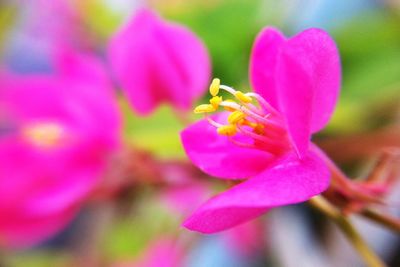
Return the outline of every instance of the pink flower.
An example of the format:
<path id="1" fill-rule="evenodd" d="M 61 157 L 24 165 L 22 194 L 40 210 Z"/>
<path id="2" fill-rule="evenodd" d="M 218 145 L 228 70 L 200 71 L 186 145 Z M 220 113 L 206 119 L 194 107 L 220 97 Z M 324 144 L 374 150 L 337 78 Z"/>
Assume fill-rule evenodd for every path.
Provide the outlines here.
<path id="1" fill-rule="evenodd" d="M 205 92 L 207 83 L 210 77 L 210 62 L 207 51 L 202 42 L 188 29 L 180 25 L 164 21 L 149 10 L 140 10 L 135 17 L 112 38 L 109 48 L 109 57 L 116 79 L 120 83 L 134 110 L 141 115 L 149 114 L 159 105 L 163 102 L 167 102 L 179 110 L 188 110 L 193 105 L 193 101 L 199 97 Z"/>
<path id="2" fill-rule="evenodd" d="M 119 146 L 120 120 L 112 95 L 102 71 L 96 60 L 90 57 L 65 52 L 55 60 L 56 64 L 55 73 L 51 75 L 40 74 L 21 76 L 3 73 L 0 77 L 0 229 L 0 246 L 21 247 L 32 245 L 49 237 L 62 229 L 74 216 L 83 202 L 100 181 L 109 159 Z"/>
<path id="3" fill-rule="evenodd" d="M 287 40 L 277 29 L 266 28 L 259 35 L 253 47 L 250 68 L 250 78 L 255 91 L 246 94 L 224 85 L 220 85 L 218 79 L 214 80 L 209 90 L 213 96 L 209 104 L 204 104 L 197 107 L 194 112 L 206 114 L 206 119 L 200 121 L 186 128 L 181 134 L 182 141 L 188 157 L 200 168 L 208 174 L 226 179 L 249 179 L 210 199 L 185 221 L 184 226 L 192 230 L 208 233 L 224 230 L 261 215 L 273 207 L 302 202 L 322 192 L 328 187 L 330 178 L 329 170 L 310 140 L 312 134 L 323 128 L 327 123 L 334 108 L 338 96 L 340 84 L 340 64 L 337 48 L 327 33 L 318 29 L 309 29 Z M 233 95 L 237 102 L 230 100 L 224 100 L 218 96 L 219 90 L 224 90 Z M 215 112 L 219 107 L 223 107 L 229 111 L 210 116 L 206 113 Z"/>

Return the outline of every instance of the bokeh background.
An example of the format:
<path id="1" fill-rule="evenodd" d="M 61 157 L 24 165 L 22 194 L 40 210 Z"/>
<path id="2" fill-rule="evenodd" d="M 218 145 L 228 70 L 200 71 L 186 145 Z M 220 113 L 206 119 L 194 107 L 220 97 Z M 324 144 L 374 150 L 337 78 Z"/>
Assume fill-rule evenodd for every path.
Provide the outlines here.
<path id="1" fill-rule="evenodd" d="M 317 27 L 328 31 L 337 43 L 341 56 L 343 76 L 341 95 L 335 114 L 328 127 L 315 138 L 318 144 L 352 177 L 366 175 L 384 147 L 400 147 L 400 2 L 396 0 L 377 1 L 367 0 L 284 0 L 280 1 L 258 0 L 151 0 L 147 1 L 121 0 L 66 0 L 68 8 L 60 10 L 57 1 L 33 0 L 0 1 L 0 48 L 2 65 L 18 73 L 49 72 L 49 52 L 60 38 L 66 38 L 75 46 L 92 51 L 104 59 L 109 37 L 141 7 L 150 7 L 167 19 L 182 23 L 194 31 L 206 44 L 212 59 L 213 76 L 236 88 L 249 89 L 248 66 L 251 47 L 257 33 L 266 25 L 274 25 L 290 36 L 310 27 Z M 184 192 L 204 196 L 227 185 L 204 176 L 188 163 L 179 140 L 179 131 L 185 126 L 170 106 L 164 105 L 148 117 L 136 116 L 116 88 L 124 122 L 123 132 L 124 146 L 136 149 L 134 154 L 128 148 L 124 153 L 122 167 L 106 174 L 105 187 L 117 188 L 115 193 L 107 197 L 102 196 L 88 203 L 67 229 L 49 241 L 29 249 L 0 251 L 0 266 L 133 266 L 137 260 L 159 253 L 151 250 L 157 240 L 166 239 L 166 247 L 182 247 L 181 266 L 202 267 L 223 266 L 363 266 L 342 235 L 327 221 L 303 205 L 278 209 L 268 214 L 251 226 L 245 227 L 236 233 L 224 233 L 208 236 L 189 232 L 180 226 L 185 216 L 173 209 L 179 204 L 171 204 L 166 193 L 172 187 L 151 178 L 161 172 L 172 181 L 181 176 L 194 176 L 202 185 Z M 400 239 L 396 234 L 361 219 L 355 222 L 370 243 L 391 266 L 400 266 Z M 399 211 L 398 202 L 388 208 L 395 213 Z M 166 258 L 176 252 L 170 251 L 166 255 L 160 252 L 159 257 Z M 393 195 L 393 204 L 399 193 Z M 236 248 L 237 242 L 245 248 Z"/>

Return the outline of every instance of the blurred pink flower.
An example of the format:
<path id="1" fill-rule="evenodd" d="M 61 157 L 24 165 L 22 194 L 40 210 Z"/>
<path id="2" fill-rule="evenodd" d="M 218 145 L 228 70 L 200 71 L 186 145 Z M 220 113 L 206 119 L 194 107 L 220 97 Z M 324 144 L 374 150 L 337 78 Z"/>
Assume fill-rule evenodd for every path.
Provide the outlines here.
<path id="1" fill-rule="evenodd" d="M 165 185 L 160 195 L 161 200 L 171 212 L 180 216 L 187 216 L 194 206 L 198 205 L 205 201 L 210 195 L 211 191 L 208 185 L 203 182 L 203 174 L 196 169 L 192 164 L 188 163 L 176 162 L 172 161 L 170 162 L 165 162 L 159 165 L 161 177 Z"/>
<path id="2" fill-rule="evenodd" d="M 13 247 L 25 247 L 44 240 L 62 229 L 78 211 L 80 205 L 99 182 L 111 156 L 119 148 L 120 118 L 109 85 L 100 64 L 97 60 L 86 55 L 76 55 L 66 50 L 55 59 L 55 74 L 36 74 L 21 76 L 3 72 L 0 77 L 0 234 L 0 246 Z"/>
<path id="3" fill-rule="evenodd" d="M 109 46 L 109 57 L 113 71 L 117 80 L 126 94 L 134 110 L 141 115 L 149 114 L 159 105 L 163 102 L 167 102 L 180 111 L 190 109 L 194 101 L 205 92 L 207 83 L 210 77 L 210 60 L 206 48 L 197 36 L 184 26 L 165 21 L 149 10 L 140 10 L 112 39 Z"/>
<path id="4" fill-rule="evenodd" d="M 194 164 L 208 174 L 227 179 L 238 179 L 251 178 L 212 198 L 198 209 L 183 225 L 189 229 L 206 233 L 212 233 L 229 228 L 256 217 L 273 207 L 305 201 L 328 188 L 330 177 L 329 170 L 321 157 L 315 152 L 316 148 L 310 141 L 311 135 L 324 127 L 328 121 L 336 103 L 340 85 L 340 65 L 338 51 L 332 39 L 324 31 L 317 29 L 309 29 L 287 40 L 277 29 L 266 28 L 259 35 L 253 47 L 250 68 L 250 78 L 255 91 L 246 94 L 224 85 L 220 85 L 218 79 L 214 80 L 209 90 L 213 96 L 209 104 L 200 105 L 194 111 L 198 113 L 215 112 L 221 105 L 232 113 L 223 112 L 195 123 L 184 130 L 181 134 L 182 141 L 187 154 Z M 218 95 L 220 88 L 232 94 L 238 102 L 222 100 Z M 258 101 L 259 106 L 253 105 L 254 99 Z"/>

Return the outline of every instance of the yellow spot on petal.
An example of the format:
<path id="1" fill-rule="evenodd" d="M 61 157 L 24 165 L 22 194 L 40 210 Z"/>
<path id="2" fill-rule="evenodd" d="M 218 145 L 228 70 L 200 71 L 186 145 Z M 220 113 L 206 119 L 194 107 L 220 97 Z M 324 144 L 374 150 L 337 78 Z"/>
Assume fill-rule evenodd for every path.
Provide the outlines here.
<path id="1" fill-rule="evenodd" d="M 65 133 L 63 127 L 55 123 L 41 123 L 26 127 L 22 132 L 24 137 L 29 141 L 35 145 L 45 147 L 51 147 L 59 144 L 62 140 Z"/>
<path id="2" fill-rule="evenodd" d="M 244 103 L 248 103 L 252 102 L 252 98 L 246 95 L 242 92 L 241 91 L 237 91 L 235 94 L 235 97 L 239 100 Z"/>
<path id="3" fill-rule="evenodd" d="M 194 109 L 194 113 L 198 114 L 203 113 L 210 113 L 216 111 L 216 107 L 215 109 L 214 106 L 210 104 L 202 104 L 198 106 Z"/>
<path id="4" fill-rule="evenodd" d="M 235 124 L 239 122 L 245 118 L 245 114 L 242 112 L 237 110 L 233 112 L 228 116 L 228 123 L 233 124 Z"/>
<path id="5" fill-rule="evenodd" d="M 209 100 L 211 101 L 209 101 L 212 106 L 216 109 L 220 106 L 219 105 L 222 101 L 222 97 L 218 96 L 214 96 Z"/>
<path id="6" fill-rule="evenodd" d="M 219 92 L 220 83 L 220 79 L 216 78 L 214 78 L 209 88 L 209 91 L 212 96 L 217 96 Z"/>
<path id="7" fill-rule="evenodd" d="M 235 135 L 237 133 L 237 129 L 235 125 L 231 125 L 231 124 L 229 125 L 225 125 L 220 127 L 219 126 L 217 130 L 218 134 L 222 135 L 231 136 Z"/>

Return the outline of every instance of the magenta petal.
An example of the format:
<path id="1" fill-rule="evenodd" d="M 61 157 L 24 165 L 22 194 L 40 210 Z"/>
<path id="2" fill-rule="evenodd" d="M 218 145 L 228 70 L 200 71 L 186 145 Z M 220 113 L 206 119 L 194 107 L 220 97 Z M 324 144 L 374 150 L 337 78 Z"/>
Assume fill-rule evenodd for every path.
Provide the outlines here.
<path id="1" fill-rule="evenodd" d="M 335 106 L 339 93 L 341 77 L 340 62 L 338 51 L 334 42 L 326 32 L 318 29 L 309 29 L 288 40 L 282 48 L 281 62 L 277 79 L 281 85 L 281 95 L 280 100 L 286 113 L 291 117 L 291 121 L 298 120 L 303 121 L 308 112 L 310 112 L 310 129 L 311 133 L 317 132 L 324 127 L 330 118 Z M 287 100 L 290 98 L 297 101 Z"/>
<path id="2" fill-rule="evenodd" d="M 279 95 L 279 102 L 280 110 L 285 117 L 286 118 L 287 128 L 295 149 L 301 158 L 308 151 L 310 142 L 311 132 L 310 126 L 311 128 L 312 105 L 314 96 L 314 92 L 308 72 L 303 67 L 302 63 L 297 61 L 294 57 L 285 55 L 283 52 L 277 67 L 277 75 Z"/>
<path id="3" fill-rule="evenodd" d="M 276 29 L 269 27 L 267 27 L 260 32 L 255 41 L 252 51 L 250 63 L 250 77 L 251 83 L 255 91 L 263 96 L 273 107 L 278 108 L 278 94 L 276 86 L 275 74 L 278 57 L 279 49 L 285 42 L 285 37 Z"/>
<path id="4" fill-rule="evenodd" d="M 270 208 L 278 206 L 303 202 L 325 190 L 329 186 L 330 175 L 329 170 L 321 159 L 313 153 L 310 153 L 300 161 L 295 154 L 289 155 L 273 167 L 266 170 L 253 178 L 234 187 L 229 190 L 214 197 L 204 204 L 189 218 L 185 221 L 184 226 L 188 229 L 205 233 L 212 233 L 224 230 L 254 218 L 265 212 Z"/>
<path id="5" fill-rule="evenodd" d="M 200 39 L 188 29 L 181 25 L 173 23 L 165 23 L 163 31 L 159 31 L 159 41 L 165 44 L 164 52 L 168 54 L 169 61 L 166 66 L 161 67 L 167 67 L 164 71 L 164 76 L 168 79 L 164 82 L 170 83 L 171 97 L 175 102 L 184 108 L 191 109 L 193 100 L 199 98 L 206 92 L 211 75 L 211 65 L 207 49 Z M 180 88 L 174 88 L 172 84 L 179 84 Z M 170 81 L 173 77 L 177 80 L 174 82 Z M 185 92 L 189 93 L 187 96 Z"/>
<path id="6" fill-rule="evenodd" d="M 109 47 L 109 57 L 116 79 L 121 85 L 135 111 L 143 115 L 150 113 L 162 102 L 167 102 L 179 109 L 189 110 L 194 100 L 205 92 L 210 76 L 210 60 L 206 49 L 202 42 L 195 35 L 185 27 L 164 21 L 148 10 L 141 10 L 136 15 L 126 26 L 113 37 Z"/>
<path id="7" fill-rule="evenodd" d="M 240 147 L 229 141 L 227 137 L 217 134 L 216 129 L 205 120 L 200 121 L 191 125 L 181 132 L 181 139 L 186 153 L 193 163 L 207 174 L 221 178 L 234 179 L 243 179 L 257 174 L 265 169 L 274 159 L 270 154 L 262 150 Z M 219 117 L 214 117 L 214 119 L 219 120 L 227 115 L 225 114 L 220 114 Z"/>

